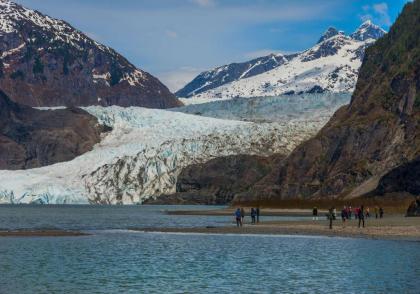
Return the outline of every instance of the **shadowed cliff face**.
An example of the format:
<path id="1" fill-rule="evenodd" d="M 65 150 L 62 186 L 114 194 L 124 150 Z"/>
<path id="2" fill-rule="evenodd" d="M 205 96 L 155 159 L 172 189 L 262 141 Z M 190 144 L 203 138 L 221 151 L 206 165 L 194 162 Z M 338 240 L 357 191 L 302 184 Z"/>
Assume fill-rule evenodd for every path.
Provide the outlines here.
<path id="1" fill-rule="evenodd" d="M 357 86 L 349 106 L 345 106 L 337 111 L 326 126 L 312 139 L 302 144 L 270 174 L 251 188 L 248 192 L 238 196 L 238 200 L 246 200 L 258 197 L 271 199 L 338 197 L 356 197 L 374 189 L 380 177 L 392 169 L 417 157 L 420 152 L 420 74 L 420 0 L 406 5 L 390 32 L 368 49 L 361 69 Z"/>
<path id="2" fill-rule="evenodd" d="M 381 178 L 377 187 L 373 192 L 369 193 L 371 195 L 381 195 L 395 193 L 405 192 L 409 193 L 413 195 L 420 195 L 420 156 L 412 161 L 401 165 L 392 170 L 386 174 Z"/>
<path id="3" fill-rule="evenodd" d="M 0 169 L 23 169 L 44 166 L 63 161 L 67 161 L 92 149 L 93 145 L 99 142 L 101 133 L 104 129 L 98 125 L 97 119 L 81 109 L 74 108 L 58 110 L 37 110 L 26 106 L 20 105 L 12 101 L 0 90 Z"/>
<path id="4" fill-rule="evenodd" d="M 8 1 L 0 1 L 0 88 L 16 102 L 30 106 L 78 106 L 101 105 L 138 106 L 154 108 L 168 108 L 182 105 L 175 97 L 159 80 L 150 74 L 137 68 L 126 59 L 112 49 L 96 42 L 64 21 L 55 19 Z"/>
<path id="5" fill-rule="evenodd" d="M 222 157 L 213 159 L 205 163 L 191 165 L 183 169 L 177 180 L 177 193 L 170 195 L 163 195 L 155 199 L 150 199 L 145 203 L 154 204 L 198 204 L 219 205 L 231 203 L 236 194 L 244 191 L 259 180 L 269 173 L 275 165 L 281 160 L 282 156 L 274 156 L 267 157 L 248 155 L 234 155 L 232 156 Z"/>

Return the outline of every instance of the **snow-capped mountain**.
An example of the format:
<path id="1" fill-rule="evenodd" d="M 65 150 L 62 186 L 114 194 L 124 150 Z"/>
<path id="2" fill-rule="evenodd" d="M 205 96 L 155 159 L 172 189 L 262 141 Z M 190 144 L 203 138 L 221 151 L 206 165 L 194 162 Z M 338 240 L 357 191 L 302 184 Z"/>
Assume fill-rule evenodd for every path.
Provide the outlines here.
<path id="1" fill-rule="evenodd" d="M 175 93 L 179 97 L 189 97 L 237 80 L 254 76 L 270 70 L 279 66 L 292 59 L 294 55 L 270 54 L 270 55 L 254 59 L 250 61 L 241 63 L 234 63 L 216 68 L 212 70 L 201 73 L 182 89 Z"/>
<path id="2" fill-rule="evenodd" d="M 368 21 L 360 26 L 354 33 L 348 36 L 334 28 L 329 28 L 321 37 L 316 45 L 309 49 L 300 53 L 289 56 L 283 56 L 283 61 L 273 68 L 253 76 L 235 77 L 234 81 L 220 80 L 214 80 L 214 73 L 221 69 L 230 67 L 228 65 L 202 74 L 184 88 L 177 93 L 198 99 L 243 97 L 274 96 L 285 94 L 316 93 L 327 91 L 332 92 L 353 92 L 356 83 L 358 74 L 366 47 L 374 43 L 376 39 L 384 35 L 385 31 Z M 194 82 L 200 77 L 200 83 L 197 88 L 193 88 Z M 207 76 L 212 77 L 208 80 L 204 80 Z"/>
<path id="3" fill-rule="evenodd" d="M 106 203 L 111 204 L 120 203 L 129 204 L 142 202 L 146 199 L 176 192 L 177 176 L 185 167 L 206 162 L 217 157 L 241 154 L 267 156 L 274 153 L 287 155 L 299 144 L 313 135 L 326 123 L 333 112 L 344 103 L 348 102 L 349 97 L 325 98 L 319 95 L 310 98 L 308 94 L 304 99 L 308 99 L 307 107 L 298 107 L 299 113 L 294 112 L 297 106 L 286 107 L 282 99 L 275 99 L 261 103 L 257 102 L 253 108 L 257 112 L 249 112 L 250 106 L 235 106 L 235 112 L 230 115 L 220 114 L 221 117 L 250 120 L 263 115 L 263 112 L 271 111 L 270 117 L 275 121 L 256 122 L 211 118 L 165 110 L 148 109 L 136 107 L 122 108 L 117 106 L 107 107 L 92 106 L 83 108 L 98 119 L 99 123 L 111 127 L 112 131 L 106 135 L 92 150 L 70 161 L 28 170 L 0 170 L 0 203 Z M 220 107 L 215 105 L 216 117 Z M 284 115 L 275 115 L 273 109 Z M 288 112 L 293 112 L 293 117 L 287 116 Z M 280 101 L 280 107 L 272 106 Z M 207 112 L 210 117 L 214 112 Z M 330 101 L 338 101 L 334 105 Z"/>
<path id="4" fill-rule="evenodd" d="M 363 41 L 365 41 L 369 39 L 374 39 L 376 40 L 382 37 L 386 32 L 385 30 L 374 24 L 369 20 L 368 20 L 362 24 L 355 32 L 350 35 L 350 37 L 356 40 Z"/>
<path id="5" fill-rule="evenodd" d="M 137 68 L 114 50 L 93 40 L 64 21 L 55 19 L 36 11 L 28 9 L 7 0 L 0 0 L 0 87 L 10 97 L 17 102 L 31 106 L 86 105 L 114 105 L 129 106 L 133 105 L 158 108 L 174 107 L 180 104 L 173 94 L 156 78 L 144 71 Z"/>

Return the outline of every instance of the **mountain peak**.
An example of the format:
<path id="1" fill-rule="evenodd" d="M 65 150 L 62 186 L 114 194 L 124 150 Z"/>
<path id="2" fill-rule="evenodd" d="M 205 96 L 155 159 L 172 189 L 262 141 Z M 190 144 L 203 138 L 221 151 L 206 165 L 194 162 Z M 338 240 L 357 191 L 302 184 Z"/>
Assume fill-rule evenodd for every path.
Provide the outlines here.
<path id="1" fill-rule="evenodd" d="M 102 105 L 139 106 L 161 108 L 178 106 L 179 102 L 175 97 L 159 80 L 143 70 L 137 68 L 121 55 L 111 48 L 101 44 L 95 41 L 63 20 L 53 18 L 38 11 L 29 9 L 11 1 L 0 0 L 0 41 L 2 45 L 0 57 L 0 88 L 15 102 L 31 106 L 92 105 Z M 76 91 L 69 85 L 78 85 Z"/>
<path id="2" fill-rule="evenodd" d="M 319 44 L 320 43 L 330 38 L 339 34 L 341 33 L 337 30 L 337 29 L 333 27 L 329 27 L 323 34 L 317 43 Z"/>
<path id="3" fill-rule="evenodd" d="M 367 20 L 361 24 L 355 32 L 350 35 L 350 37 L 356 40 L 361 41 L 365 41 L 368 39 L 375 39 L 375 40 L 380 38 L 387 32 L 377 25 L 375 25 L 371 20 Z"/>

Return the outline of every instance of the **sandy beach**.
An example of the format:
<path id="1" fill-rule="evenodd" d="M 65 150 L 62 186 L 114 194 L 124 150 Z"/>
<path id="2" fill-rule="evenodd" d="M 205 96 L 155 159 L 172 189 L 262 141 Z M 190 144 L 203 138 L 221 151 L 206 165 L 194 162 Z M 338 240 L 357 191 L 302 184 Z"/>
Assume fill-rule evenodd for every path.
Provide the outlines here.
<path id="1" fill-rule="evenodd" d="M 246 217 L 244 226 L 239 228 L 233 223 L 233 216 L 232 217 L 232 226 L 214 227 L 190 228 L 149 228 L 145 231 L 151 232 L 155 231 L 162 232 L 185 233 L 235 234 L 256 234 L 299 235 L 333 236 L 382 239 L 409 240 L 420 241 L 420 218 L 410 217 L 405 217 L 402 215 L 389 215 L 381 219 L 369 218 L 365 220 L 365 228 L 358 228 L 358 221 L 354 219 L 346 221 L 344 225 L 340 218 L 333 222 L 333 229 L 329 229 L 329 222 L 325 219 L 324 215 L 326 211 L 321 210 L 319 214 L 319 221 L 314 221 L 310 220 L 304 221 L 275 221 L 261 222 L 255 225 L 250 224 L 250 216 Z M 266 216 L 310 216 L 311 212 L 307 210 L 297 209 L 264 209 L 262 215 L 262 219 Z M 179 211 L 169 214 L 196 215 L 233 215 L 233 213 L 234 209 L 225 209 L 202 211 Z"/>

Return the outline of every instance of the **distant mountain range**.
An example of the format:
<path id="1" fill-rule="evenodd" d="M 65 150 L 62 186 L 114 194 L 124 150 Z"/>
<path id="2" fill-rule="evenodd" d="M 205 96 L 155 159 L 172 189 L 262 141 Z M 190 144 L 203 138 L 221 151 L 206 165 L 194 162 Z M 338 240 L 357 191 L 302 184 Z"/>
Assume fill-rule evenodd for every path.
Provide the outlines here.
<path id="1" fill-rule="evenodd" d="M 176 93 L 177 97 L 222 98 L 272 96 L 287 94 L 318 93 L 325 91 L 334 92 L 353 92 L 357 79 L 358 71 L 362 61 L 366 47 L 372 44 L 386 33 L 383 29 L 367 20 L 353 33 L 349 36 L 331 27 L 323 34 L 316 45 L 306 51 L 289 55 L 273 54 L 242 63 L 234 63 L 216 68 L 212 70 L 201 73 L 183 88 Z"/>
<path id="2" fill-rule="evenodd" d="M 143 70 L 137 68 L 122 56 L 112 49 L 93 40 L 64 21 L 55 19 L 36 11 L 31 10 L 9 1 L 0 0 L 0 88 L 14 101 L 31 106 L 50 106 L 71 105 L 76 106 L 101 105 L 140 106 L 158 108 L 176 107 L 181 104 L 176 98 L 159 80 Z"/>

